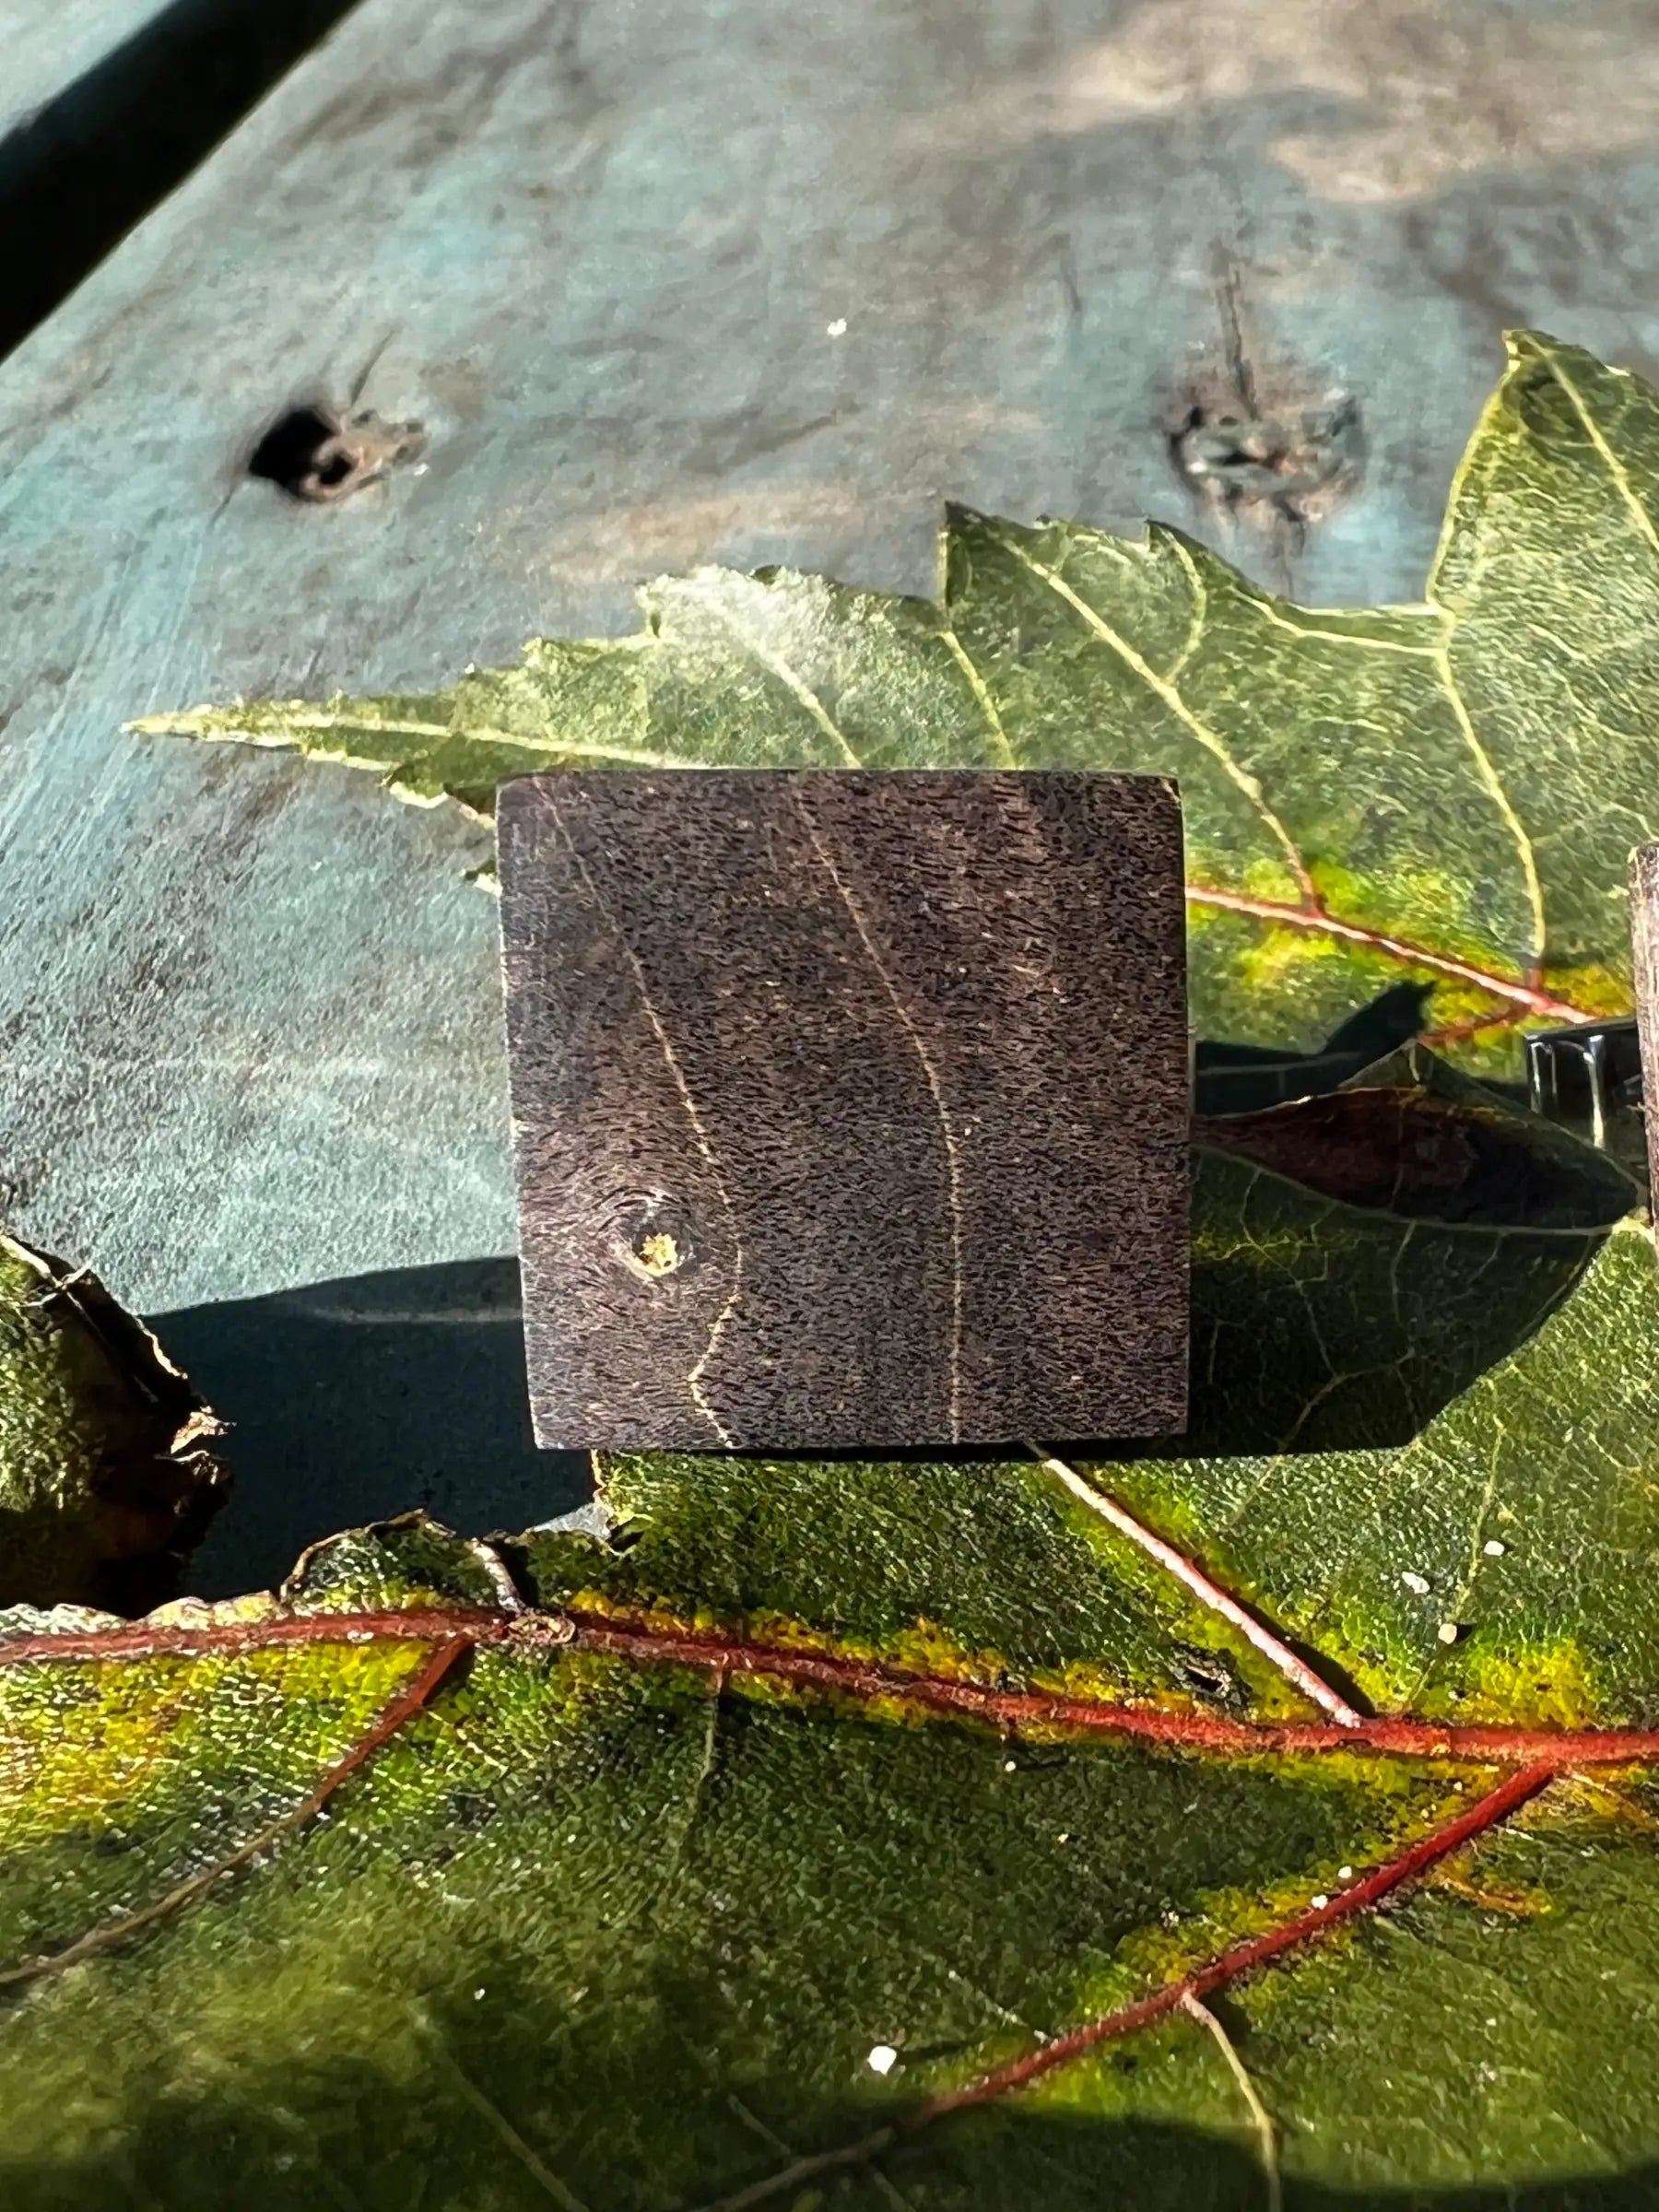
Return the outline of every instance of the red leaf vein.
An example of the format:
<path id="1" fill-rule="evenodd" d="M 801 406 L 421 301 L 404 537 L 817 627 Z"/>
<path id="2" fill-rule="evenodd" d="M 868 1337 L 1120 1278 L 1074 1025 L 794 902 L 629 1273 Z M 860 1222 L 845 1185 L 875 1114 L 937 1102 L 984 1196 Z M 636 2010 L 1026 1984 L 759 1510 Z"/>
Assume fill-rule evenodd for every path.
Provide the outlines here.
<path id="1" fill-rule="evenodd" d="M 911 1673 L 821 1651 L 782 1647 L 638 1618 L 576 1610 L 506 1615 L 479 1607 L 289 1616 L 200 1627 L 138 1622 L 114 1630 L 29 1632 L 0 1641 L 0 1665 L 69 1660 L 93 1662 L 153 1656 L 234 1656 L 288 1644 L 413 1641 L 459 1648 L 506 1643 L 527 1649 L 555 1646 L 630 1659 L 641 1665 L 689 1666 L 715 1676 L 754 1675 L 868 1701 L 893 1700 L 1016 1730 L 1030 1728 L 1115 1735 L 1240 1757 L 1359 1752 L 1412 1759 L 1511 1766 L 1545 1765 L 1551 1771 L 1659 1762 L 1659 1729 L 1618 1726 L 1578 1729 L 1425 1720 L 1406 1715 L 1361 1717 L 1352 1725 L 1326 1722 L 1254 1721 L 1208 1712 L 996 1688 L 967 1679 Z"/>

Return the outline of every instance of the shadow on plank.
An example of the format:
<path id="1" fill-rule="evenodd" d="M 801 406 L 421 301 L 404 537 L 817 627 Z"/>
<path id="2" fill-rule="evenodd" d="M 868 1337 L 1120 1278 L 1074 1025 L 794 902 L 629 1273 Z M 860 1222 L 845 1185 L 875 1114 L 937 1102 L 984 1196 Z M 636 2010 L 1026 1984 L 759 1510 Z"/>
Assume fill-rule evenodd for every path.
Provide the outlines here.
<path id="1" fill-rule="evenodd" d="M 0 359 L 22 342 L 130 230 L 185 179 L 289 68 L 334 29 L 356 0 L 175 0 L 0 141 L 0 229 L 29 249 L 7 255 L 6 282 L 0 289 Z"/>
<path id="2" fill-rule="evenodd" d="M 344 1528 L 418 1507 L 464 1535 L 525 1530 L 575 1510 L 592 1496 L 586 1455 L 536 1451 L 529 1426 L 517 1260 L 508 1256 L 383 1272 L 152 1317 L 160 1339 L 209 1404 L 234 1425 L 227 1451 L 237 1486 L 189 1574 L 196 1594 L 223 1596 L 280 1581 L 307 1545 Z M 1249 1238 L 1195 1236 L 1194 1252 L 1192 1394 L 1186 1435 L 1148 1441 L 1044 1438 L 1087 1460 L 1302 1453 L 1396 1447 L 1538 1330 L 1577 1283 L 1602 1231 L 1630 1205 L 1620 1177 L 1575 1147 L 1581 1192 L 1540 1171 L 1535 1186 L 1503 1171 L 1507 1152 L 1477 1165 L 1493 1186 L 1459 1194 L 1460 1206 L 1411 1209 L 1349 1236 L 1314 1235 L 1295 1207 L 1300 1261 L 1263 1272 Z M 1258 1113 L 1287 1100 L 1325 1097 L 1417 1034 L 1425 1001 L 1418 986 L 1399 985 L 1359 1011 L 1311 1056 L 1220 1043 L 1198 1046 L 1197 1104 L 1203 1113 Z M 1006 1462 L 1010 1446 L 896 1447 L 875 1439 L 860 1450 L 816 1453 L 818 1460 Z M 1230 1219 L 1236 1192 L 1204 1195 L 1215 1168 L 1199 1154 L 1194 1221 Z M 1415 1251 L 1409 1298 L 1390 1297 L 1397 1246 Z M 1515 1236 L 1539 1205 L 1539 1236 Z M 1575 1213 L 1583 1239 L 1555 1233 Z M 1453 1230 L 1433 1234 L 1437 1211 Z"/>
<path id="3" fill-rule="evenodd" d="M 464 1535 L 524 1529 L 569 1512 L 591 1495 L 586 1457 L 536 1451 L 529 1430 L 517 1263 L 508 1256 L 383 1272 L 240 1300 L 178 1310 L 151 1319 L 158 1335 L 210 1405 L 235 1426 L 226 1450 L 237 1478 L 230 1500 L 193 1563 L 187 1583 L 201 1595 L 229 1595 L 280 1581 L 307 1545 L 339 1530 L 419 1506 Z"/>

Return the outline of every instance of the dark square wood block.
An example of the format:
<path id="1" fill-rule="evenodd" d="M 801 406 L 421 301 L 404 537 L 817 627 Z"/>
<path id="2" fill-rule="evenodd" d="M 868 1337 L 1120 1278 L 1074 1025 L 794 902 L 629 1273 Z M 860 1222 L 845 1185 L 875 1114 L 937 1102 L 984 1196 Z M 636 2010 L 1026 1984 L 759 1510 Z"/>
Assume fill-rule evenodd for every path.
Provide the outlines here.
<path id="1" fill-rule="evenodd" d="M 782 771 L 559 772 L 510 782 L 500 792 L 499 859 L 526 1333 L 535 1431 L 542 1446 L 767 1450 L 1056 1440 L 1177 1431 L 1186 1410 L 1189 1095 L 1181 818 L 1176 788 L 1161 779 L 1076 773 Z"/>

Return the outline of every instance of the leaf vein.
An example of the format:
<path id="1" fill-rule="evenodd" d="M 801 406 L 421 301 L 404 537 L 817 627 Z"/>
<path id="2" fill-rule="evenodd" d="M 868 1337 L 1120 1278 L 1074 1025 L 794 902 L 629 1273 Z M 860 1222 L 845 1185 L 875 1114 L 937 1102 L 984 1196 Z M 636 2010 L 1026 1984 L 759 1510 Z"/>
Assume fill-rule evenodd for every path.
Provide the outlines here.
<path id="1" fill-rule="evenodd" d="M 1509 796 L 1492 759 L 1479 737 L 1452 663 L 1449 642 L 1436 655 L 1436 665 L 1453 712 L 1453 715 L 1481 782 L 1496 806 L 1516 847 L 1523 873 L 1533 927 L 1533 946 L 1525 964 L 1529 976 L 1535 979 L 1542 967 L 1547 942 L 1547 922 L 1543 889 L 1533 841 Z"/>
<path id="2" fill-rule="evenodd" d="M 1019 764 L 1004 725 L 994 700 L 980 671 L 952 627 L 947 625 L 940 629 L 941 638 L 967 681 L 988 728 L 1001 766 L 1017 770 Z"/>
<path id="3" fill-rule="evenodd" d="M 1061 599 L 1153 694 L 1217 764 L 1250 804 L 1277 843 L 1291 872 L 1312 907 L 1317 904 L 1317 889 L 1295 841 L 1268 803 L 1257 778 L 1235 760 L 1224 741 L 1190 706 L 1175 685 L 1158 674 L 1141 653 L 1058 573 L 1013 540 L 997 534 L 997 542 Z"/>
<path id="4" fill-rule="evenodd" d="M 1548 361 L 1552 374 L 1570 401 L 1595 451 L 1611 478 L 1639 531 L 1654 552 L 1659 554 L 1659 528 L 1635 490 L 1629 473 L 1601 429 L 1577 384 L 1554 351 L 1541 345 L 1537 348 L 1541 358 Z"/>
<path id="5" fill-rule="evenodd" d="M 704 597 L 700 602 L 745 650 L 781 682 L 841 752 L 846 766 L 860 769 L 865 764 L 815 690 L 786 660 L 752 633 L 726 606 Z"/>

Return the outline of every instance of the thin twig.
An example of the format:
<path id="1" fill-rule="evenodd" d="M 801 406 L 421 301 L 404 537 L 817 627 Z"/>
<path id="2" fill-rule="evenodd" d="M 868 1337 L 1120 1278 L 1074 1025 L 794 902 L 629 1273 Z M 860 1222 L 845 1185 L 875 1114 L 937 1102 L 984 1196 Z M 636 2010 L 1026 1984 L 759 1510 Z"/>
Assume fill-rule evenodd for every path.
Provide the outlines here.
<path id="1" fill-rule="evenodd" d="M 1243 2099 L 1258 2138 L 1261 2158 L 1267 2186 L 1267 2212 L 1282 2212 L 1283 2195 L 1276 2137 L 1272 2121 L 1254 2087 L 1240 2055 L 1218 2018 L 1189 1989 L 1183 1994 L 1181 2006 L 1207 2032 L 1217 2045 Z"/>
<path id="2" fill-rule="evenodd" d="M 1365 1718 L 1277 1635 L 1181 1552 L 1146 1526 L 1115 1500 L 1089 1484 L 1065 1462 L 1030 1443 L 1025 1447 L 1045 1470 L 1061 1481 L 1075 1499 L 1103 1519 L 1178 1579 L 1206 1607 L 1227 1620 L 1300 1692 L 1343 1727 L 1359 1728 Z"/>

